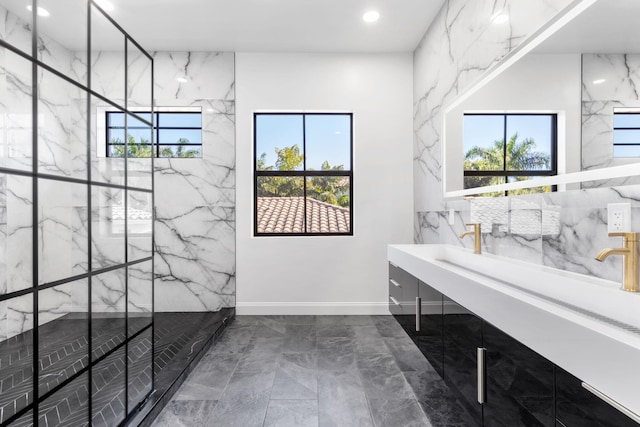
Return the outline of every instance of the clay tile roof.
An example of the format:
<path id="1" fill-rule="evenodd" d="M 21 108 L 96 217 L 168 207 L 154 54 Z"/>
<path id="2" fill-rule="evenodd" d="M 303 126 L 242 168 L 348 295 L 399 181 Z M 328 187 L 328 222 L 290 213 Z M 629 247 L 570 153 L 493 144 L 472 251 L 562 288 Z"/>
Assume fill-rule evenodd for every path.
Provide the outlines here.
<path id="1" fill-rule="evenodd" d="M 304 197 L 258 197 L 257 207 L 258 223 L 258 233 L 304 233 Z M 325 203 L 311 198 L 307 198 L 307 233 L 348 233 L 350 229 L 350 222 L 349 209 Z"/>

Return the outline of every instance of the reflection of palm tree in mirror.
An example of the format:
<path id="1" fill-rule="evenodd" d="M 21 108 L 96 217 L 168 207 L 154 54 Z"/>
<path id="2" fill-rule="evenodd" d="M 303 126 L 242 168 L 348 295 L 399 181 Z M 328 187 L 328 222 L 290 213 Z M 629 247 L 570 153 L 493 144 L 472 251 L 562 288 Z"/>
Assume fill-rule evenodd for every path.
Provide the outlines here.
<path id="1" fill-rule="evenodd" d="M 528 180 L 528 176 L 516 176 L 518 171 L 548 171 L 551 166 L 551 159 L 550 154 L 536 150 L 536 142 L 531 138 L 526 138 L 519 141 L 517 132 L 507 141 L 506 154 L 506 168 L 505 161 L 504 139 L 495 140 L 491 146 L 487 147 L 474 146 L 465 153 L 464 171 L 505 171 L 515 172 L 511 178 L 517 181 Z M 504 183 L 504 176 L 465 176 L 465 188 L 473 188 Z"/>
<path id="2" fill-rule="evenodd" d="M 184 149 L 189 146 L 190 142 L 187 138 L 179 138 L 176 143 L 177 148 L 167 147 L 160 148 L 160 157 L 177 158 L 190 158 L 199 157 L 199 152 L 195 149 Z M 152 147 L 149 140 L 142 138 L 138 142 L 133 135 L 128 135 L 127 151 L 128 158 L 149 158 L 152 154 Z M 110 157 L 124 157 L 125 153 L 125 146 L 123 142 L 120 138 L 114 138 L 110 140 L 111 148 L 111 153 Z"/>

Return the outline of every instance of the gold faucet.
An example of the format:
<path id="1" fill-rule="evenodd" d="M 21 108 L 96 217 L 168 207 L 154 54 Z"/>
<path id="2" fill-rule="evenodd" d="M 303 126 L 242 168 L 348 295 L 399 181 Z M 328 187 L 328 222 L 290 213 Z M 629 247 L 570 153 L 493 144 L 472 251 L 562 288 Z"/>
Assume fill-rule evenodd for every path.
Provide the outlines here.
<path id="1" fill-rule="evenodd" d="M 606 248 L 597 253 L 596 260 L 603 262 L 609 255 L 622 255 L 624 259 L 623 280 L 622 290 L 630 292 L 640 292 L 639 282 L 638 257 L 638 233 L 634 232 L 617 232 L 613 233 L 608 233 L 609 237 L 623 237 L 623 248 Z"/>
<path id="2" fill-rule="evenodd" d="M 471 226 L 475 227 L 473 231 L 466 231 L 460 234 L 460 238 L 470 235 L 474 235 L 474 253 L 479 254 L 481 253 L 481 224 L 477 223 L 470 224 L 464 224 L 467 226 Z"/>

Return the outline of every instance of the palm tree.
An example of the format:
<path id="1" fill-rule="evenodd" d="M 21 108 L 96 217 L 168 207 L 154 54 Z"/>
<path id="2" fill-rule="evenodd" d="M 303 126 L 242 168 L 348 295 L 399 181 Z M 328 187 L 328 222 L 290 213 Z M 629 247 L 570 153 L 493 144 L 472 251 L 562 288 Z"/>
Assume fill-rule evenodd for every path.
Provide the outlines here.
<path id="1" fill-rule="evenodd" d="M 506 171 L 513 172 L 513 178 L 518 181 L 530 179 L 526 176 L 517 176 L 517 171 L 545 171 L 550 169 L 551 159 L 549 154 L 535 150 L 537 145 L 533 139 L 528 138 L 518 141 L 518 133 L 514 133 L 507 143 L 505 160 L 504 139 L 496 140 L 489 148 L 476 146 L 468 150 L 465 156 L 464 171 L 487 171 L 487 176 L 464 176 L 464 188 L 474 188 L 503 183 L 505 178 L 501 176 L 491 176 L 491 171 Z"/>

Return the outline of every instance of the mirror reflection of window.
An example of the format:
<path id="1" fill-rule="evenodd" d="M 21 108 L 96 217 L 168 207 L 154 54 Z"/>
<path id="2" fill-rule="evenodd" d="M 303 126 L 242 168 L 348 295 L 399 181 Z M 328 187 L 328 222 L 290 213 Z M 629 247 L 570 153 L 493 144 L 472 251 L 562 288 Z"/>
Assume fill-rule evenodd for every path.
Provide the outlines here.
<path id="1" fill-rule="evenodd" d="M 640 157 L 640 109 L 636 110 L 620 109 L 614 109 L 613 124 L 613 158 L 627 158 Z"/>
<path id="2" fill-rule="evenodd" d="M 545 176 L 557 175 L 557 116 L 553 114 L 530 114 L 466 113 L 464 117 L 463 125 L 464 167 L 464 188 L 466 189 L 534 179 Z M 512 195 L 556 191 L 551 185 L 533 188 L 508 191 Z M 485 194 L 489 196 L 498 196 L 507 195 L 506 191 Z"/>

